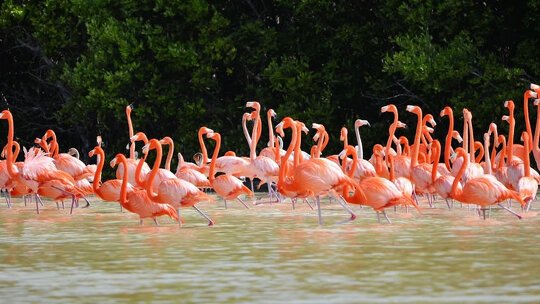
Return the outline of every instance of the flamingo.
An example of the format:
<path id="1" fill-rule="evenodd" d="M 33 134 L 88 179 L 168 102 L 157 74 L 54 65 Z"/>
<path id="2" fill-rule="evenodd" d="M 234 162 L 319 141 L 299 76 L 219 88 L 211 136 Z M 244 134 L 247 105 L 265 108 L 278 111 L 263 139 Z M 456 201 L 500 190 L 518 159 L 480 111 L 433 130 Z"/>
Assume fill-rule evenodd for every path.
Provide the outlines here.
<path id="1" fill-rule="evenodd" d="M 379 219 L 379 212 L 383 213 L 389 224 L 391 222 L 384 209 L 398 205 L 411 205 L 419 210 L 418 206 L 411 198 L 407 196 L 392 182 L 385 178 L 376 176 L 374 177 L 366 177 L 360 181 L 360 184 L 346 184 L 343 188 L 343 197 L 348 203 L 364 205 L 372 207 L 377 213 Z M 353 163 L 357 163 L 357 158 L 356 151 L 353 147 L 349 146 L 342 155 L 342 157 L 346 157 L 348 155 L 352 155 L 353 159 Z M 351 171 L 348 176 L 350 176 L 355 173 Z M 356 164 L 354 164 L 353 169 L 354 170 Z M 351 195 L 351 190 L 354 191 Z"/>
<path id="2" fill-rule="evenodd" d="M 356 119 L 354 126 L 355 130 L 355 134 L 357 141 L 357 153 L 358 161 L 357 166 L 354 177 L 358 179 L 363 179 L 361 178 L 372 176 L 376 176 L 376 171 L 373 165 L 368 161 L 363 158 L 363 146 L 360 134 L 360 128 L 365 125 L 370 126 L 370 123 L 366 120 L 360 119 Z M 398 121 L 396 124 L 396 128 L 402 123 Z M 395 127 L 394 130 L 395 133 Z"/>
<path id="3" fill-rule="evenodd" d="M 461 148 L 456 149 L 457 156 L 462 158 L 463 162 L 452 185 L 451 196 L 463 203 L 478 205 L 482 209 L 484 220 L 486 207 L 496 204 L 521 219 L 520 215 L 507 208 L 500 204 L 501 201 L 508 199 L 513 199 L 517 201 L 524 207 L 525 203 L 517 192 L 508 189 L 499 181 L 491 175 L 484 175 L 469 179 L 460 191 L 458 188 L 458 184 L 469 163 L 469 157 L 465 150 Z"/>
<path id="4" fill-rule="evenodd" d="M 180 218 L 180 207 L 192 207 L 204 217 L 209 222 L 209 226 L 213 226 L 214 222 L 204 213 L 194 205 L 203 200 L 210 201 L 214 200 L 194 185 L 184 180 L 177 178 L 171 178 L 162 180 L 156 188 L 157 192 L 154 194 L 154 180 L 159 171 L 154 168 L 159 168 L 162 156 L 162 142 L 155 139 L 152 139 L 143 149 L 146 158 L 149 151 L 155 149 L 157 153 L 153 169 L 149 175 L 146 184 L 146 189 L 148 197 L 154 202 L 159 203 L 168 204 L 175 208 L 177 211 L 178 218 Z M 178 222 L 180 226 L 182 226 L 182 222 L 180 219 Z"/>
<path id="5" fill-rule="evenodd" d="M 119 202 L 122 206 L 122 207 L 131 212 L 139 215 L 140 223 L 142 226 L 144 218 L 152 218 L 157 226 L 158 224 L 156 217 L 166 215 L 176 221 L 181 220 L 178 217 L 177 211 L 171 206 L 167 204 L 154 203 L 148 196 L 146 189 L 135 189 L 128 193 L 128 166 L 126 157 L 122 154 L 117 154 L 111 162 L 111 166 L 114 167 L 117 165 L 123 164 L 122 182 Z"/>
<path id="6" fill-rule="evenodd" d="M 522 134 L 521 140 L 524 142 L 525 154 L 526 156 L 524 160 L 524 175 L 520 178 L 518 182 L 516 191 L 519 193 L 523 200 L 528 205 L 527 209 L 529 209 L 532 201 L 535 199 L 538 188 L 538 182 L 531 176 L 531 172 L 529 156 L 530 152 L 530 144 L 529 135 L 525 130 Z"/>
<path id="7" fill-rule="evenodd" d="M 236 177 L 229 174 L 225 174 L 215 177 L 217 158 L 221 144 L 221 137 L 219 133 L 215 132 L 210 132 L 206 134 L 207 138 L 214 140 L 215 144 L 214 150 L 210 164 L 209 179 L 210 183 L 217 194 L 225 200 L 225 208 L 227 208 L 227 200 L 237 199 L 246 209 L 250 209 L 239 196 L 243 194 L 253 197 L 253 192 L 248 188 Z"/>
<path id="8" fill-rule="evenodd" d="M 133 156 L 133 158 L 126 158 L 126 163 L 128 167 L 128 182 L 132 185 L 138 185 L 135 177 L 135 172 L 138 165 L 141 165 L 141 177 L 145 178 L 150 171 L 150 167 L 146 163 L 142 163 Z M 139 132 L 131 137 L 130 138 L 131 146 L 135 148 L 135 141 L 143 141 L 145 145 L 149 142 L 146 136 L 143 132 Z M 123 171 L 124 173 L 123 167 L 124 163 L 119 163 L 117 167 L 116 174 L 116 179 L 123 180 Z"/>
<path id="9" fill-rule="evenodd" d="M 199 188 L 206 189 L 211 188 L 210 182 L 206 176 L 202 173 L 193 167 L 199 168 L 200 167 L 190 162 L 191 165 L 186 165 L 182 155 L 179 151 L 178 156 L 178 164 L 175 176 L 179 178 L 189 182 L 193 184 Z"/>
<path id="10" fill-rule="evenodd" d="M 296 193 L 296 197 L 303 197 L 316 196 L 318 211 L 319 224 L 322 225 L 322 218 L 319 195 L 342 187 L 348 184 L 353 185 L 356 183 L 349 176 L 345 175 L 339 165 L 325 158 L 312 158 L 296 165 L 288 178 L 284 179 L 287 169 L 286 160 L 292 152 L 291 146 L 298 151 L 300 146 L 298 134 L 304 125 L 294 121 L 291 117 L 286 117 L 275 131 L 284 137 L 283 130 L 284 127 L 292 128 L 293 138 L 288 149 L 281 162 L 285 169 L 280 172 L 280 179 L 278 183 L 278 190 L 283 194 L 290 196 L 291 193 Z M 357 216 L 341 200 L 337 200 L 346 211 L 351 215 L 350 220 L 354 220 Z"/>
<path id="11" fill-rule="evenodd" d="M 122 181 L 121 179 L 114 179 L 108 180 L 102 183 L 101 180 L 102 171 L 104 166 L 105 160 L 105 154 L 102 148 L 98 145 L 93 149 L 89 153 L 89 157 L 97 156 L 98 161 L 97 168 L 92 185 L 94 193 L 99 196 L 102 200 L 106 201 L 115 202 L 119 202 L 120 200 Z M 128 182 L 126 188 L 127 193 L 134 191 L 134 187 Z"/>
<path id="12" fill-rule="evenodd" d="M 410 172 L 411 179 L 415 186 L 415 189 L 417 192 L 426 193 L 427 195 L 429 205 L 432 206 L 431 198 L 429 194 L 434 192 L 435 190 L 432 185 L 432 178 L 431 174 L 432 170 L 432 165 L 427 163 L 419 163 L 418 158 L 420 146 L 421 135 L 422 129 L 424 124 L 422 118 L 422 109 L 417 106 L 408 105 L 406 109 L 407 111 L 417 115 L 418 117 L 414 143 L 412 148 L 411 163 L 411 174 Z"/>

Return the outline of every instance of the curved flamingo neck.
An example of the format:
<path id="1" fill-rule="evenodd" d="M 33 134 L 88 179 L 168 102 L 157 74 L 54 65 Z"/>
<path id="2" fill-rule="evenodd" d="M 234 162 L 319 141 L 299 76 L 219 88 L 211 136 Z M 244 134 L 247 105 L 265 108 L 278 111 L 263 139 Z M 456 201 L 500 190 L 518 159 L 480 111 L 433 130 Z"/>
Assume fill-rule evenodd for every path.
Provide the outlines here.
<path id="1" fill-rule="evenodd" d="M 215 146 L 210 165 L 209 174 L 209 180 L 212 185 L 215 179 L 215 170 L 216 162 L 219 152 L 221 144 L 221 137 L 219 133 L 214 133 L 213 138 L 215 141 Z"/>
<path id="2" fill-rule="evenodd" d="M 171 164 L 174 151 L 174 141 L 169 137 L 165 137 L 164 139 L 164 143 L 168 145 L 168 151 L 165 164 L 165 169 L 169 171 L 171 171 Z"/>
<path id="3" fill-rule="evenodd" d="M 342 161 L 342 169 L 349 177 L 353 178 L 354 175 L 358 164 L 358 156 L 356 152 L 356 149 L 352 146 L 349 145 L 345 147 L 346 153 L 344 158 Z M 346 172 L 346 168 L 348 160 L 348 155 L 352 155 L 352 160 L 351 167 L 348 172 L 347 170 Z"/>
<path id="4" fill-rule="evenodd" d="M 12 115 L 10 112 L 4 111 L 5 115 L 8 122 L 8 139 L 6 161 L 7 169 L 8 173 L 13 180 L 16 177 L 18 173 L 14 171 L 13 166 L 14 160 L 12 146 L 13 146 L 14 128 L 14 124 Z"/>
<path id="5" fill-rule="evenodd" d="M 158 194 L 153 192 L 153 182 L 158 172 L 160 165 L 162 157 L 162 147 L 160 142 L 154 139 L 152 139 L 149 144 L 151 145 L 147 148 L 150 150 L 151 148 L 155 148 L 157 155 L 153 166 L 151 172 L 150 172 L 146 182 L 146 188 L 148 196 L 153 200 L 157 199 Z M 146 154 L 145 157 L 146 158 L 148 154 Z"/>
<path id="6" fill-rule="evenodd" d="M 528 90 L 526 90 L 524 94 L 523 106 L 524 108 L 524 116 L 526 128 L 526 132 L 528 133 L 529 142 L 529 146 L 531 146 L 533 137 L 531 126 L 529 118 L 528 104 L 528 100 L 532 97 L 531 95 L 532 91 Z"/>
<path id="7" fill-rule="evenodd" d="M 475 157 L 475 161 L 476 163 L 480 163 L 482 159 L 483 158 L 484 158 L 485 151 L 484 147 L 481 142 L 477 141 L 476 140 L 474 144 L 475 150 L 475 154 L 477 149 L 479 152 L 479 154 Z M 489 154 L 489 151 L 488 152 Z"/>
<path id="8" fill-rule="evenodd" d="M 487 166 L 488 170 L 487 174 L 492 175 L 492 163 L 489 151 L 490 138 L 489 133 L 484 139 L 484 150 L 486 151 L 484 155 L 485 159 L 484 161 Z"/>
<path id="9" fill-rule="evenodd" d="M 97 146 L 94 150 L 98 158 L 97 168 L 94 174 L 94 178 L 92 186 L 95 193 L 99 194 L 100 192 L 100 187 L 102 174 L 103 166 L 104 168 L 105 157 L 103 149 L 101 147 Z"/>
<path id="10" fill-rule="evenodd" d="M 260 117 L 260 114 L 258 110 L 255 110 L 255 120 L 252 132 L 252 141 L 250 145 L 250 159 L 253 160 L 257 157 L 256 147 L 260 139 L 262 128 L 262 121 Z"/>
<path id="11" fill-rule="evenodd" d="M 469 155 L 470 159 L 470 163 L 475 163 L 475 151 L 474 136 L 472 122 L 472 115 L 471 113 L 467 119 L 468 123 L 469 137 L 469 146 L 470 150 Z"/>
<path id="12" fill-rule="evenodd" d="M 418 163 L 418 158 L 420 145 L 422 126 L 423 126 L 422 121 L 422 112 L 421 108 L 417 107 L 415 113 L 418 117 L 417 125 L 414 144 L 413 145 L 411 159 L 411 167 L 415 167 Z"/>
<path id="13" fill-rule="evenodd" d="M 456 154 L 457 152 L 457 157 L 462 157 L 463 161 L 462 165 L 459 170 L 453 181 L 452 185 L 451 192 L 450 191 L 452 197 L 455 197 L 460 194 L 458 191 L 457 187 L 469 163 L 469 158 L 464 150 L 460 148 L 458 148 Z"/>
<path id="14" fill-rule="evenodd" d="M 395 170 L 394 163 L 395 165 L 394 156 L 390 154 L 389 156 L 388 154 L 389 167 L 390 171 L 389 172 L 389 180 L 391 181 L 395 181 Z"/>
<path id="15" fill-rule="evenodd" d="M 297 130 L 297 137 L 295 143 L 294 163 L 293 168 L 295 168 L 300 164 L 301 160 L 301 143 L 302 127 L 300 123 L 299 122 L 295 122 L 294 126 Z"/>
<path id="16" fill-rule="evenodd" d="M 208 163 L 208 156 L 206 147 L 204 142 L 203 135 L 204 131 L 201 127 L 198 132 L 198 137 L 199 143 L 201 150 L 202 154 L 202 158 L 201 167 Z"/>
<path id="17" fill-rule="evenodd" d="M 431 171 L 432 177 L 432 183 L 433 181 L 434 183 L 437 178 L 438 170 L 438 165 L 440 157 L 441 147 L 440 142 L 437 140 L 433 140 L 431 144 L 432 156 L 433 156 L 432 173 Z"/>
<path id="18" fill-rule="evenodd" d="M 272 120 L 272 110 L 268 110 L 267 113 L 267 120 L 269 131 L 269 142 L 268 146 L 270 147 L 274 147 L 274 136 Z"/>
<path id="19" fill-rule="evenodd" d="M 454 121 L 453 112 L 450 107 L 447 114 L 449 118 L 449 127 L 447 135 L 445 141 L 444 160 L 446 168 L 451 171 L 450 162 L 451 146 L 453 135 L 454 125 Z"/>
<path id="20" fill-rule="evenodd" d="M 291 128 L 292 135 L 291 136 L 291 140 L 285 154 L 281 158 L 281 165 L 279 171 L 279 178 L 278 187 L 284 183 L 288 165 L 288 160 L 292 154 L 292 153 L 296 146 L 297 136 L 297 129 L 293 120 L 288 117 L 284 119 L 284 123 L 283 128 Z"/>
<path id="21" fill-rule="evenodd" d="M 125 110 L 127 119 L 128 125 L 129 138 L 132 138 L 134 136 L 134 132 L 132 123 L 131 114 L 132 110 L 132 106 L 130 105 L 128 105 Z M 129 152 L 130 150 L 129 157 L 131 159 L 135 159 L 135 146 L 134 142 L 131 142 Z"/>
<path id="22" fill-rule="evenodd" d="M 398 119 L 398 114 L 397 109 L 396 111 L 392 111 L 392 112 L 394 115 L 394 119 L 392 124 L 390 125 L 389 130 L 389 135 L 385 148 L 385 154 L 388 155 L 391 147 L 393 138 L 396 130 L 397 129 Z M 361 155 L 358 152 L 359 158 L 363 158 L 363 155 Z M 359 147 L 360 145 L 360 139 L 359 141 Z"/>
<path id="23" fill-rule="evenodd" d="M 502 145 L 502 147 L 499 159 L 498 166 L 498 170 L 501 170 L 502 168 L 505 164 L 505 160 L 507 149 L 506 145 L 506 141 L 504 135 L 499 135 L 499 139 Z"/>
<path id="24" fill-rule="evenodd" d="M 122 154 L 118 154 L 116 157 L 118 162 L 122 164 L 123 164 L 123 175 L 122 182 L 121 186 L 120 199 L 119 203 L 124 207 L 127 203 L 127 191 L 128 177 L 128 173 L 127 162 L 125 156 Z"/>
<path id="25" fill-rule="evenodd" d="M 524 176 L 527 177 L 531 177 L 530 166 L 530 156 L 529 158 L 530 150 L 530 146 L 529 144 L 530 140 L 529 136 L 527 132 L 523 132 L 522 137 L 523 137 L 525 153 L 524 162 Z"/>
<path id="26" fill-rule="evenodd" d="M 493 138 L 494 144 L 491 152 L 491 156 L 489 157 L 491 170 L 495 169 L 495 162 L 497 151 L 496 149 L 498 145 L 497 146 L 498 136 L 499 138 L 497 129 L 494 129 L 493 132 Z M 488 153 L 489 153 L 487 149 L 485 152 Z"/>
<path id="27" fill-rule="evenodd" d="M 537 168 L 540 167 L 540 146 L 539 148 L 540 140 L 540 104 L 539 104 L 535 107 L 537 107 L 537 116 L 535 130 L 534 138 L 533 143 L 531 148 L 537 165 Z"/>
<path id="28" fill-rule="evenodd" d="M 357 155 L 359 159 L 363 159 L 363 146 L 360 133 L 360 126 L 356 127 L 355 128 L 355 133 L 357 141 L 358 148 L 357 149 Z"/>
<path id="29" fill-rule="evenodd" d="M 509 118 L 509 131 L 507 147 L 506 148 L 507 152 L 506 152 L 508 159 L 508 161 L 512 161 L 513 155 L 513 149 L 514 133 L 515 125 L 514 110 L 513 108 L 509 108 L 510 113 Z"/>

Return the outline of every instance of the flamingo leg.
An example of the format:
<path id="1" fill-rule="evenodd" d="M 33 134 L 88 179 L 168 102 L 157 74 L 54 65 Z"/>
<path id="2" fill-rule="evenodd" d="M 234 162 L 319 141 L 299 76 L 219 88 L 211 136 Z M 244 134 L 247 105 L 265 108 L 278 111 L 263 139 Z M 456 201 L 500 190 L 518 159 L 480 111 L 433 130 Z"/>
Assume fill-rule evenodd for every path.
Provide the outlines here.
<path id="1" fill-rule="evenodd" d="M 318 195 L 316 198 L 316 203 L 318 211 L 318 217 L 319 225 L 322 225 L 323 223 L 321 210 L 320 203 L 320 199 Z"/>
<path id="2" fill-rule="evenodd" d="M 250 209 L 248 205 L 246 204 L 245 203 L 240 197 L 237 197 L 237 201 L 238 199 L 242 205 L 243 204 L 246 209 Z"/>
<path id="3" fill-rule="evenodd" d="M 385 218 L 389 224 L 392 224 L 391 220 L 390 220 L 385 211 L 384 209 L 382 212 Z"/>
<path id="4" fill-rule="evenodd" d="M 37 200 L 38 200 L 40 205 L 43 207 L 44 205 L 43 201 L 42 201 L 40 196 L 36 193 L 35 196 Z"/>
<path id="5" fill-rule="evenodd" d="M 508 208 L 499 203 L 498 206 L 499 206 L 509 212 L 517 217 L 519 218 L 517 219 L 522 219 L 522 216 L 520 215 Z"/>
<path id="6" fill-rule="evenodd" d="M 74 205 L 75 205 L 75 197 L 73 194 L 72 199 L 72 201 L 70 211 L 70 215 L 72 214 Z"/>
<path id="7" fill-rule="evenodd" d="M 344 198 L 340 195 L 338 200 L 337 198 L 338 203 L 351 215 L 350 219 L 347 221 L 352 221 L 356 219 L 357 216 L 356 215 L 353 210 L 349 208 Z"/>
<path id="8" fill-rule="evenodd" d="M 311 209 L 314 210 L 314 207 L 312 206 L 307 198 L 304 198 L 304 200 Z"/>
<path id="9" fill-rule="evenodd" d="M 57 210 L 61 209 L 59 207 L 59 205 L 58 201 L 54 202 L 56 203 L 57 209 Z"/>
<path id="10" fill-rule="evenodd" d="M 201 210 L 199 208 L 194 205 L 192 207 L 200 214 L 206 219 L 207 219 L 209 223 L 208 222 L 208 226 L 213 226 L 215 223 L 212 219 Z"/>
<path id="11" fill-rule="evenodd" d="M 297 199 L 296 198 L 292 198 L 294 199 L 291 199 L 292 205 L 292 209 L 295 210 L 295 204 Z"/>
<path id="12" fill-rule="evenodd" d="M 225 209 L 228 209 L 227 204 L 227 200 L 224 199 L 224 205 Z"/>
<path id="13" fill-rule="evenodd" d="M 178 221 L 179 227 L 182 227 L 183 225 L 181 219 L 181 212 L 180 207 L 175 211 L 177 211 Z"/>
<path id="14" fill-rule="evenodd" d="M 449 201 L 447 197 L 445 200 L 445 201 L 447 205 L 448 209 L 451 209 L 451 206 Z"/>
<path id="15" fill-rule="evenodd" d="M 141 227 L 143 224 L 143 219 L 141 217 L 140 222 Z"/>
<path id="16" fill-rule="evenodd" d="M 486 210 L 488 209 L 484 208 L 481 208 L 482 215 L 484 220 L 486 220 Z"/>
<path id="17" fill-rule="evenodd" d="M 381 223 L 380 218 L 380 214 L 377 210 L 376 212 L 379 225 Z"/>
<path id="18" fill-rule="evenodd" d="M 36 194 L 35 200 L 36 206 L 36 211 L 38 215 L 39 213 L 39 205 L 38 200 L 39 196 Z"/>
<path id="19" fill-rule="evenodd" d="M 156 226 L 159 226 L 159 222 L 158 224 L 157 218 L 153 218 L 153 220 Z"/>

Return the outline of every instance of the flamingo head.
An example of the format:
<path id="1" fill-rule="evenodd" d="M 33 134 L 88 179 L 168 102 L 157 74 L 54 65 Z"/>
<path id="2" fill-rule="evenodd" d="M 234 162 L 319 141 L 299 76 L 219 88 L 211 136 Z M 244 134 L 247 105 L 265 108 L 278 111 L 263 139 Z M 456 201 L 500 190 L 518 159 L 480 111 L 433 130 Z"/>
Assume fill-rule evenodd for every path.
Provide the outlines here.
<path id="1" fill-rule="evenodd" d="M 96 141 L 98 146 L 102 146 L 103 142 L 102 137 L 98 135 L 96 138 Z"/>
<path id="2" fill-rule="evenodd" d="M 448 115 L 451 115 L 453 111 L 452 110 L 449 106 L 445 106 L 443 110 L 441 110 L 440 114 L 440 118 L 441 117 Z"/>
<path id="3" fill-rule="evenodd" d="M 464 119 L 470 119 L 468 120 L 472 119 L 472 114 L 468 109 L 464 108 L 463 111 L 463 115 Z"/>
<path id="4" fill-rule="evenodd" d="M 534 101 L 534 105 L 537 106 L 540 104 L 540 99 L 535 99 Z"/>
<path id="5" fill-rule="evenodd" d="M 42 140 L 41 138 L 35 138 L 34 141 L 35 144 L 40 144 Z"/>
<path id="6" fill-rule="evenodd" d="M 276 118 L 277 117 L 277 113 L 272 109 L 269 109 L 267 113 L 273 118 Z"/>
<path id="7" fill-rule="evenodd" d="M 491 124 L 490 122 L 489 128 L 487 133 L 488 133 L 490 136 L 492 132 L 493 133 L 497 132 L 497 126 L 493 121 Z"/>
<path id="8" fill-rule="evenodd" d="M 384 156 L 385 152 L 384 154 L 384 148 L 381 144 L 378 144 L 374 145 L 373 149 L 373 153 L 379 156 Z"/>
<path id="9" fill-rule="evenodd" d="M 421 110 L 421 108 L 417 106 L 411 105 L 407 105 L 406 110 L 407 111 L 413 113 L 418 113 L 419 110 Z"/>
<path id="10" fill-rule="evenodd" d="M 397 121 L 396 129 L 397 128 L 407 128 L 407 125 L 404 123 L 400 121 Z"/>
<path id="11" fill-rule="evenodd" d="M 325 130 L 325 129 L 324 125 L 316 123 L 312 123 L 312 128 L 316 129 L 317 131 L 321 131 Z"/>
<path id="12" fill-rule="evenodd" d="M 395 114 L 397 114 L 397 109 L 395 105 L 394 104 L 391 104 L 381 107 L 381 113 L 387 112 L 391 112 Z"/>
<path id="13" fill-rule="evenodd" d="M 340 133 L 340 141 L 344 141 L 347 137 L 348 136 L 348 132 L 347 128 L 343 127 L 342 126 Z"/>
<path id="14" fill-rule="evenodd" d="M 148 143 L 143 146 L 142 151 L 144 155 L 148 154 L 150 150 L 152 150 L 158 148 L 158 146 L 161 146 L 161 142 L 156 139 L 151 139 Z"/>
<path id="15" fill-rule="evenodd" d="M 261 107 L 259 102 L 255 101 L 248 101 L 250 102 L 246 102 L 246 107 L 248 108 L 252 108 L 256 110 L 258 112 L 259 112 Z"/>
<path id="16" fill-rule="evenodd" d="M 533 90 L 538 91 L 540 90 L 540 86 L 536 84 L 531 83 L 530 85 L 530 89 Z"/>
<path id="17" fill-rule="evenodd" d="M 501 119 L 504 121 L 507 121 L 508 122 L 510 118 L 508 115 L 503 115 Z"/>
<path id="18" fill-rule="evenodd" d="M 526 142 L 530 141 L 529 140 L 529 134 L 525 131 L 523 131 L 521 137 L 521 141 Z"/>
<path id="19" fill-rule="evenodd" d="M 220 139 L 220 134 L 216 132 L 210 132 L 206 134 L 207 138 L 212 139 L 216 141 L 219 139 Z"/>
<path id="20" fill-rule="evenodd" d="M 8 119 L 8 117 L 11 117 L 12 119 L 12 115 L 10 111 L 6 109 L 7 110 L 3 110 L 0 114 L 0 119 Z"/>
<path id="21" fill-rule="evenodd" d="M 196 164 L 201 164 L 203 159 L 203 154 L 200 152 L 198 152 L 194 154 L 193 157 L 192 157 Z"/>
<path id="22" fill-rule="evenodd" d="M 425 130 L 429 133 L 433 133 L 434 132 L 434 128 L 433 128 L 426 126 L 425 125 Z"/>
<path id="23" fill-rule="evenodd" d="M 119 152 L 110 162 L 110 166 L 114 168 L 117 164 L 121 162 L 125 162 L 126 159 L 124 155 L 120 153 Z"/>
<path id="24" fill-rule="evenodd" d="M 198 132 L 200 136 L 210 133 L 211 133 L 215 132 L 211 129 L 203 126 L 204 127 L 200 127 Z"/>
<path id="25" fill-rule="evenodd" d="M 88 152 L 88 156 L 91 157 L 93 157 L 94 156 L 96 152 L 96 148 L 93 149 Z"/>
<path id="26" fill-rule="evenodd" d="M 72 147 L 73 148 L 69 148 L 68 153 L 68 154 L 72 156 L 76 156 L 79 155 L 79 151 L 77 149 Z"/>
<path id="27" fill-rule="evenodd" d="M 456 139 L 460 144 L 461 142 L 462 144 L 463 140 L 461 136 L 458 131 L 454 130 L 453 130 L 452 134 L 452 138 Z"/>
<path id="28" fill-rule="evenodd" d="M 142 141 L 145 143 L 148 143 L 148 140 L 146 134 L 142 132 L 137 132 L 135 135 L 130 138 L 130 140 L 131 142 Z"/>
<path id="29" fill-rule="evenodd" d="M 514 102 L 511 100 L 507 100 L 506 102 L 505 100 L 504 107 L 508 108 L 511 111 L 513 111 L 515 107 Z"/>
<path id="30" fill-rule="evenodd" d="M 170 144 L 174 144 L 174 143 L 171 137 L 167 136 L 166 136 L 160 140 L 160 144 L 165 145 Z"/>
<path id="31" fill-rule="evenodd" d="M 357 119 L 355 122 L 355 128 L 358 128 L 365 125 L 370 126 L 370 125 L 369 121 L 361 119 Z"/>
<path id="32" fill-rule="evenodd" d="M 436 123 L 432 114 L 426 114 L 424 118 L 424 122 L 427 123 L 429 122 L 433 128 L 434 127 L 436 126 Z"/>

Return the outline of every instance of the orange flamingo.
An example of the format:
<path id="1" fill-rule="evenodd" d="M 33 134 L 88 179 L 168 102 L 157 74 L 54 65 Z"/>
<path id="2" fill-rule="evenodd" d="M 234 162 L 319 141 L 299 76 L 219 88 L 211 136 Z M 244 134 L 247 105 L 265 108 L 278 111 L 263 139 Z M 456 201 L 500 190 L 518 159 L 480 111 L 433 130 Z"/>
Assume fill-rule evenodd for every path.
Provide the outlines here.
<path id="1" fill-rule="evenodd" d="M 360 184 L 346 184 L 343 188 L 343 197 L 348 203 L 364 205 L 372 207 L 376 212 L 379 220 L 379 212 L 383 213 L 389 224 L 391 222 L 384 209 L 398 205 L 412 205 L 420 211 L 416 203 L 409 197 L 403 194 L 393 182 L 385 178 L 379 177 L 366 177 L 360 181 Z M 345 157 L 352 154 L 353 162 L 357 162 L 357 158 L 356 151 L 353 147 L 349 146 L 341 156 Z M 355 173 L 351 171 L 348 176 L 352 176 Z M 356 166 L 352 166 L 353 170 Z"/>
<path id="2" fill-rule="evenodd" d="M 119 202 L 120 200 L 122 181 L 121 179 L 114 179 L 108 180 L 102 183 L 101 178 L 104 165 L 105 161 L 105 154 L 102 148 L 99 145 L 89 152 L 89 157 L 96 156 L 98 161 L 97 168 L 94 177 L 93 184 L 92 184 L 94 193 L 99 196 L 102 200 L 106 201 L 115 202 Z M 126 189 L 127 193 L 131 193 L 134 189 L 132 185 L 128 182 Z"/>
<path id="3" fill-rule="evenodd" d="M 180 207 L 192 207 L 206 219 L 208 220 L 210 226 L 215 223 L 211 219 L 195 205 L 201 201 L 213 201 L 213 199 L 199 189 L 194 185 L 184 180 L 177 178 L 171 178 L 162 180 L 156 188 L 157 192 L 153 191 L 154 180 L 159 171 L 154 168 L 158 167 L 159 168 L 162 156 L 162 152 L 161 141 L 157 141 L 156 139 L 153 139 L 143 148 L 146 159 L 149 151 L 155 149 L 157 154 L 156 157 L 153 169 L 149 175 L 146 184 L 146 190 L 149 198 L 154 202 L 159 203 L 168 204 L 175 208 L 177 211 L 178 218 L 180 218 Z M 179 225 L 182 226 L 182 221 L 178 221 Z"/>
<path id="4" fill-rule="evenodd" d="M 323 158 L 311 158 L 296 165 L 289 178 L 285 179 L 281 177 L 282 172 L 280 172 L 280 182 L 278 182 L 278 190 L 283 194 L 297 193 L 296 197 L 304 197 L 315 196 L 318 209 L 319 224 L 322 224 L 322 217 L 320 205 L 320 195 L 339 189 L 347 184 L 352 185 L 356 184 L 349 176 L 345 175 L 340 166 L 330 160 Z M 292 128 L 293 132 L 293 139 L 290 146 L 294 144 L 294 148 L 298 151 L 300 145 L 298 135 L 303 125 L 294 121 L 288 116 L 280 125 L 276 132 L 279 132 L 283 137 L 283 126 Z M 351 215 L 350 220 L 354 220 L 356 217 L 355 213 L 349 208 L 342 201 L 338 199 L 338 203 Z M 291 152 L 289 148 L 282 160 L 282 166 L 283 166 Z"/>
<path id="5" fill-rule="evenodd" d="M 221 144 L 221 137 L 219 133 L 215 132 L 210 132 L 206 134 L 207 138 L 211 139 L 215 141 L 215 146 L 210 165 L 209 178 L 210 183 L 217 194 L 224 199 L 225 204 L 225 208 L 227 208 L 227 200 L 237 199 L 246 209 L 250 209 L 239 196 L 243 194 L 253 197 L 253 192 L 248 188 L 236 177 L 229 174 L 225 174 L 215 177 L 216 169 L 216 164 L 217 158 Z"/>
<path id="6" fill-rule="evenodd" d="M 196 164 L 190 163 L 192 165 L 186 165 L 182 155 L 179 151 L 178 156 L 178 164 L 175 176 L 191 183 L 197 187 L 203 189 L 207 189 L 211 188 L 210 182 L 206 176 L 202 173 L 193 167 L 200 168 Z"/>
<path id="7" fill-rule="evenodd" d="M 128 182 L 132 185 L 138 185 L 135 176 L 135 172 L 139 163 L 141 166 L 141 177 L 145 178 L 150 171 L 150 167 L 145 163 L 140 163 L 139 160 L 130 157 L 126 159 L 126 163 L 128 167 Z M 131 145 L 135 148 L 135 142 L 139 141 L 143 141 L 145 145 L 148 141 L 146 136 L 143 132 L 139 132 L 130 138 Z M 124 163 L 120 163 L 117 167 L 116 174 L 116 179 L 123 180 L 123 171 L 124 173 L 123 167 Z"/>
<path id="8" fill-rule="evenodd" d="M 530 152 L 530 144 L 529 135 L 525 130 L 522 134 L 521 140 L 524 142 L 525 152 L 526 156 L 524 160 L 524 175 L 519 179 L 517 187 L 517 191 L 521 196 L 525 203 L 527 203 L 527 210 L 529 209 L 532 202 L 535 198 L 538 190 L 538 182 L 531 176 L 531 172 L 529 156 Z"/>
<path id="9" fill-rule="evenodd" d="M 111 162 L 112 167 L 123 163 L 122 183 L 119 203 L 127 210 L 131 212 L 139 215 L 141 226 L 144 218 L 152 218 L 157 226 L 158 224 L 156 217 L 166 215 L 176 221 L 179 220 L 176 210 L 171 206 L 167 204 L 154 203 L 148 196 L 146 189 L 136 189 L 128 193 L 128 166 L 126 157 L 122 154 L 117 154 L 115 158 Z"/>
<path id="10" fill-rule="evenodd" d="M 465 150 L 461 148 L 456 149 L 457 157 L 461 157 L 463 159 L 463 163 L 456 176 L 452 185 L 451 196 L 463 203 L 478 205 L 482 209 L 484 220 L 486 207 L 496 204 L 521 219 L 520 215 L 500 204 L 501 201 L 508 199 L 513 199 L 517 201 L 524 207 L 525 203 L 521 198 L 517 192 L 507 189 L 504 185 L 491 175 L 482 175 L 482 176 L 470 179 L 466 182 L 461 191 L 458 188 L 458 184 L 469 163 L 469 157 Z"/>

